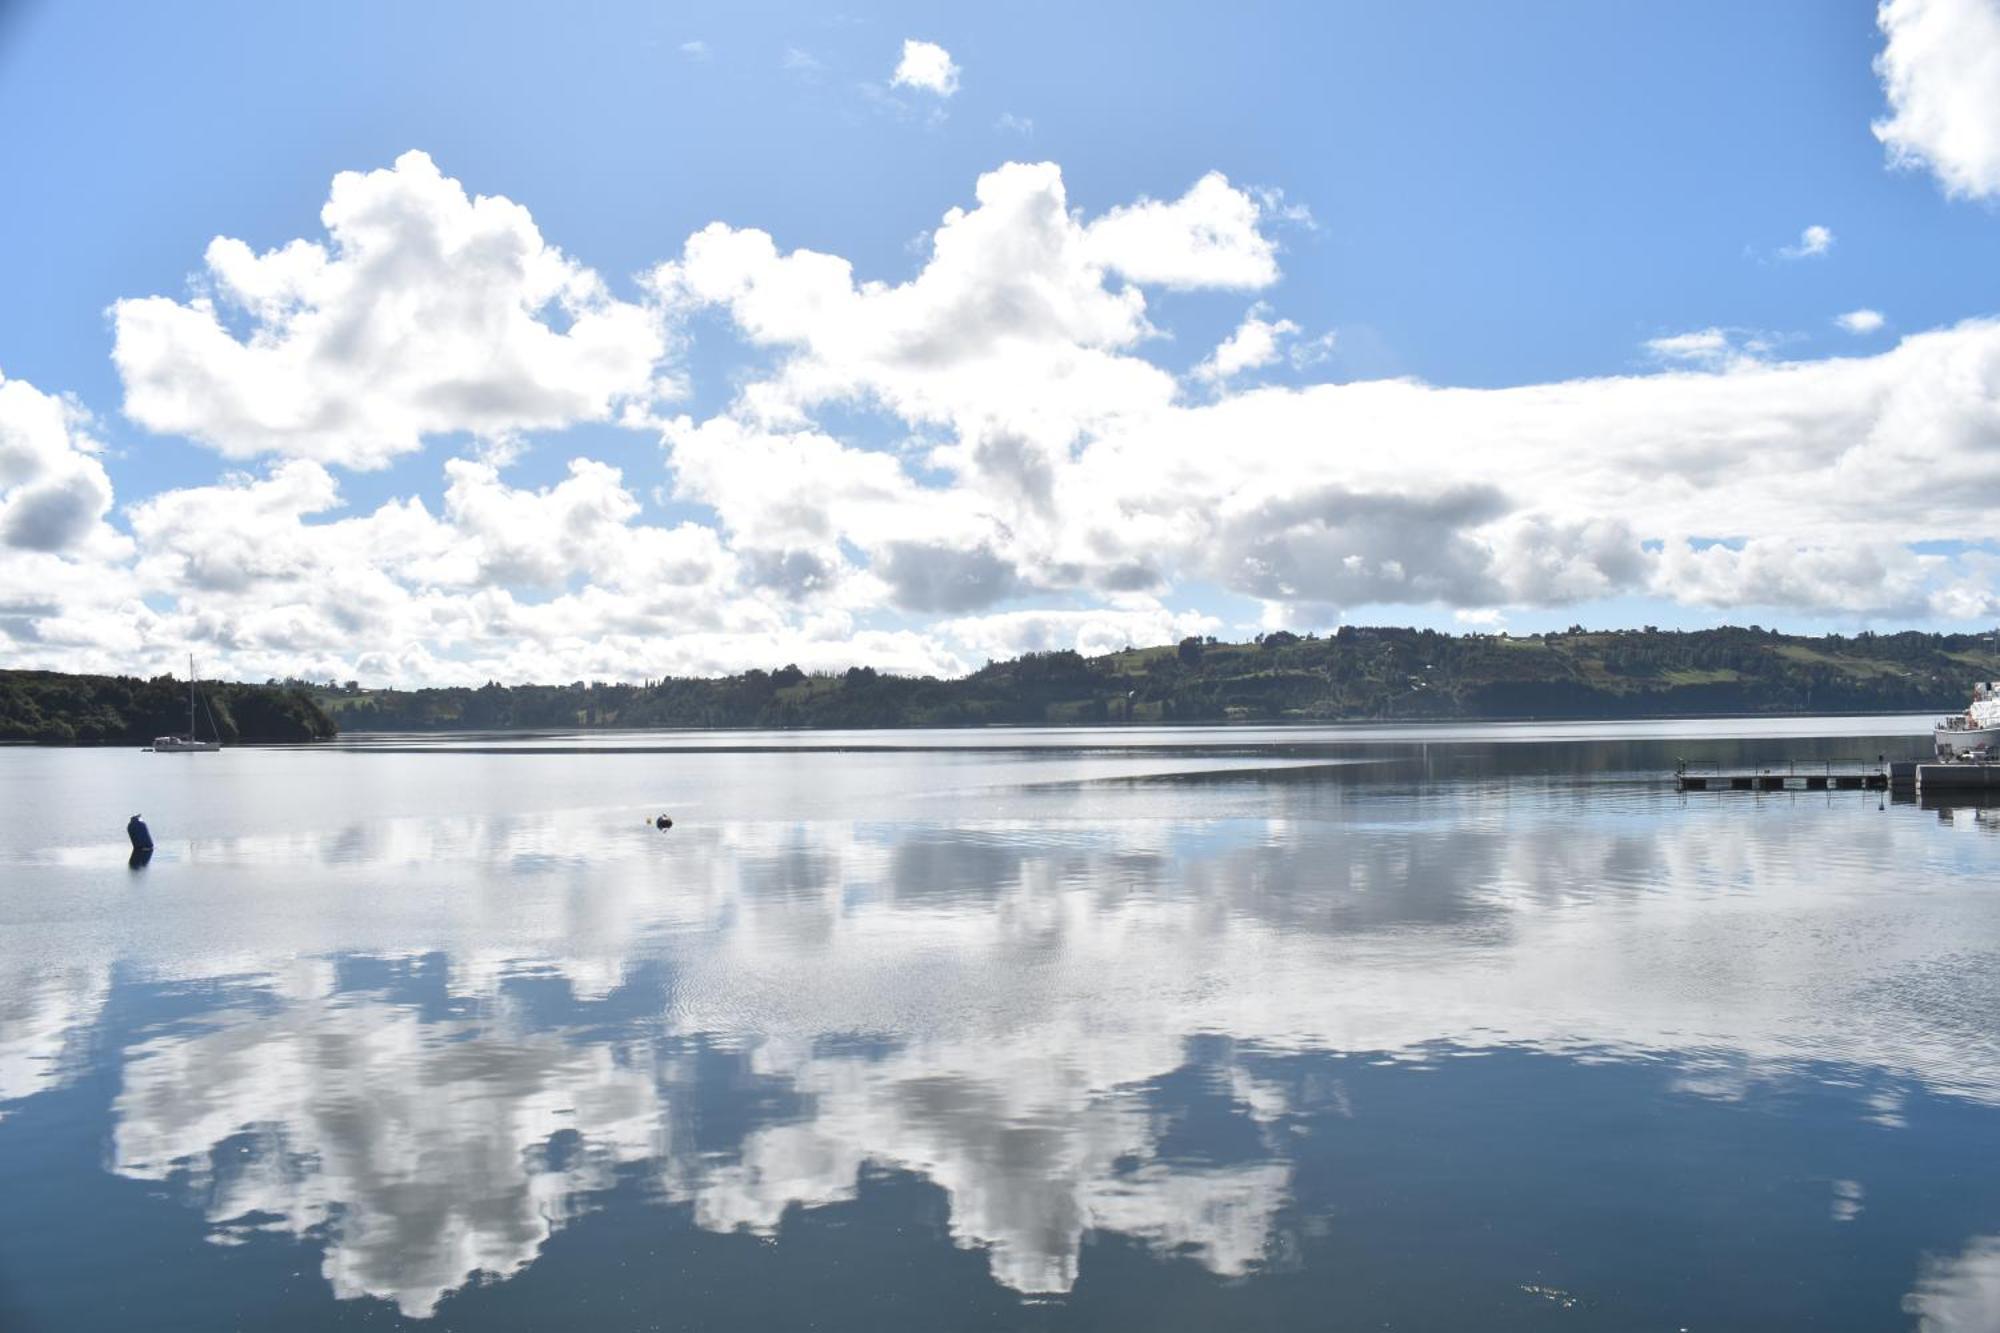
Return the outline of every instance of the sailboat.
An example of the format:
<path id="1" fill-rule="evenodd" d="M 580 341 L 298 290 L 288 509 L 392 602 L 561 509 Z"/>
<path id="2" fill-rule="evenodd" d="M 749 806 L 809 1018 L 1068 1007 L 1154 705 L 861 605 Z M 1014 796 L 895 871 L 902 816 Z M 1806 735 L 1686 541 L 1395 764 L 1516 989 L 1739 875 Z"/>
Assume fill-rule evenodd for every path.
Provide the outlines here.
<path id="1" fill-rule="evenodd" d="M 189 696 L 188 701 L 189 723 L 186 735 L 168 735 L 156 737 L 151 747 L 154 752 L 213 752 L 222 749 L 219 739 L 207 740 L 198 739 L 196 733 L 196 713 L 197 693 L 194 668 L 194 657 L 190 656 Z M 211 714 L 211 730 L 215 730 L 213 718 Z"/>

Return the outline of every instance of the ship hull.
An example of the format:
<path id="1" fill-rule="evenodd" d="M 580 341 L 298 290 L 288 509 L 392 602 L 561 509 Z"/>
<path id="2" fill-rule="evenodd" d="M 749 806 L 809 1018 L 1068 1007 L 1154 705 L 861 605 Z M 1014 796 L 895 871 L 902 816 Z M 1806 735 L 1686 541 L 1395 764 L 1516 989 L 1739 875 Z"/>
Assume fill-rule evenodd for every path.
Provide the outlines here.
<path id="1" fill-rule="evenodd" d="M 1974 728 L 1970 727 L 1934 728 L 1934 746 L 1939 757 L 1947 758 L 1977 750 L 1989 755 L 2000 754 L 2000 726 Z"/>

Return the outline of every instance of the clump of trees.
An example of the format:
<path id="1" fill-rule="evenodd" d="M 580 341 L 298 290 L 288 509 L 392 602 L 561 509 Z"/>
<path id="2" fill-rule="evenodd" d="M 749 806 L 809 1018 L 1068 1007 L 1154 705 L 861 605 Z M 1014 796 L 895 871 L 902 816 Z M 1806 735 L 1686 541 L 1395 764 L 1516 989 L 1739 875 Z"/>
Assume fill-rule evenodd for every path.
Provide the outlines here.
<path id="1" fill-rule="evenodd" d="M 142 678 L 8 670 L 0 672 L 0 742 L 144 744 L 159 736 L 187 731 L 187 682 L 172 676 Z M 302 687 L 203 681 L 200 690 L 207 712 L 201 716 L 201 735 L 207 739 L 210 716 L 223 743 L 298 742 L 332 738 L 338 731 L 332 716 Z"/>

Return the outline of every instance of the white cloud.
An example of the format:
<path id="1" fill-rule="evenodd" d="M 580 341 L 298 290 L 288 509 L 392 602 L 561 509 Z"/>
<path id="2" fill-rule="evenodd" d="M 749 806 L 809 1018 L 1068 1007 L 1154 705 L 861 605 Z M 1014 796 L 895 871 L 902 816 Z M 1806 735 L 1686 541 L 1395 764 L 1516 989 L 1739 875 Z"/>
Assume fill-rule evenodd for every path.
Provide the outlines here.
<path id="1" fill-rule="evenodd" d="M 1891 111 L 1871 127 L 1895 166 L 1930 169 L 1949 195 L 1985 199 L 2000 193 L 2000 5 L 1993 0 L 1882 0 L 1876 19 L 1886 41 L 1874 64 Z"/>
<path id="2" fill-rule="evenodd" d="M 1797 243 L 1792 246 L 1781 248 L 1778 253 L 1784 259 L 1796 259 L 1822 257 L 1829 253 L 1835 242 L 1835 236 L 1829 227 L 1814 223 L 1804 228 Z"/>
<path id="3" fill-rule="evenodd" d="M 1012 611 L 945 621 L 938 628 L 971 661 L 1008 659 L 1026 653 L 1069 649 L 1091 656 L 1125 648 L 1175 642 L 1187 636 L 1217 634 L 1223 626 L 1215 617 L 1192 613 L 1177 613 L 1155 606 L 1141 609 L 1051 610 Z"/>
<path id="4" fill-rule="evenodd" d="M 680 44 L 679 49 L 682 53 L 692 59 L 705 61 L 712 58 L 712 50 L 704 40 L 698 39 L 691 39 Z"/>
<path id="5" fill-rule="evenodd" d="M 785 249 L 765 232 L 716 223 L 644 278 L 644 308 L 603 297 L 600 284 L 503 200 L 470 200 L 424 159 L 341 177 L 327 214 L 331 248 L 298 242 L 259 258 L 230 242 L 210 248 L 232 309 L 160 299 L 120 304 L 120 349 L 137 417 L 176 421 L 221 449 L 277 456 L 213 484 L 170 488 L 130 506 L 119 533 L 98 451 L 69 403 L 17 381 L 0 381 L 0 630 L 21 665 L 157 669 L 191 644 L 219 668 L 252 679 L 298 671 L 398 683 L 648 676 L 853 662 L 946 674 L 1026 646 L 1118 647 L 1213 624 L 1196 610 L 1222 595 L 1255 600 L 1274 623 L 1331 624 L 1356 605 L 1431 606 L 1471 614 L 1627 596 L 1698 606 L 1974 623 L 2000 610 L 1980 543 L 2000 496 L 2000 321 L 1976 320 L 1906 337 L 1870 356 L 1784 362 L 1773 338 L 1716 326 L 1654 339 L 1651 372 L 1476 390 L 1403 380 L 1251 386 L 1249 372 L 1325 354 L 1289 322 L 1256 305 L 1196 371 L 1191 398 L 1155 358 L 1158 287 L 1268 287 L 1279 252 L 1265 231 L 1279 205 L 1211 174 L 1172 203 L 1141 200 L 1093 218 L 1074 209 L 1054 164 L 1009 164 L 982 176 L 931 234 L 913 277 L 870 279 L 844 257 Z M 512 474 L 508 447 L 533 421 L 601 418 L 613 412 L 658 431 L 665 471 L 573 456 L 566 473 L 528 487 Z M 653 406 L 659 350 L 673 337 L 712 339 L 735 396 L 721 411 L 664 418 Z M 390 492 L 402 497 L 350 512 L 334 464 L 382 463 L 433 432 L 474 431 L 489 445 L 436 464 L 406 465 Z M 579 338 L 594 310 L 634 344 L 602 365 L 557 345 Z M 570 323 L 537 315 L 578 287 L 594 294 Z M 442 469 L 442 503 L 413 496 L 417 466 Z M 417 316 L 442 321 L 435 337 L 387 336 Z M 643 496 L 692 509 L 683 521 L 659 523 Z"/>
<path id="6" fill-rule="evenodd" d="M 943 98 L 951 97 L 958 89 L 961 71 L 945 48 L 935 43 L 913 39 L 904 39 L 900 60 L 891 78 L 892 86 L 907 87 L 928 92 Z"/>
<path id="7" fill-rule="evenodd" d="M 1033 136 L 1035 125 L 1031 118 L 1004 111 L 995 119 L 995 128 L 1000 131 L 1018 134 L 1024 137 Z"/>
<path id="8" fill-rule="evenodd" d="M 1100 263 L 1140 283 L 1180 289 L 1209 287 L 1253 289 L 1269 286 L 1277 280 L 1276 247 L 1258 228 L 1263 213 L 1257 199 L 1235 187 L 1219 172 L 1208 172 L 1181 199 L 1168 203 L 1147 199 L 1111 210 L 1088 227 L 1090 252 Z"/>
<path id="9" fill-rule="evenodd" d="M 682 259 L 655 272 L 653 283 L 671 309 L 723 306 L 751 342 L 787 351 L 771 376 L 747 384 L 736 412 L 746 420 L 790 427 L 827 402 L 875 404 L 918 427 L 949 429 L 960 449 L 991 472 L 998 492 L 1013 491 L 1019 508 L 1045 505 L 1055 453 L 1114 416 L 1163 406 L 1173 398 L 1173 379 L 1149 362 L 1122 353 L 1153 333 L 1138 287 L 1110 288 L 1089 229 L 1071 214 L 1059 171 L 1052 165 L 1009 164 L 979 178 L 974 209 L 951 209 L 932 235 L 930 259 L 914 279 L 900 285 L 856 281 L 847 260 L 807 251 L 780 252 L 768 234 L 713 225 L 690 238 Z"/>
<path id="10" fill-rule="evenodd" d="M 1710 362 L 1725 359 L 1731 349 L 1731 339 L 1726 332 L 1717 327 L 1653 338 L 1646 345 L 1649 351 L 1662 358 L 1677 361 Z"/>
<path id="11" fill-rule="evenodd" d="M 647 396 L 665 343 L 649 311 L 611 297 L 598 276 L 545 243 L 525 208 L 499 197 L 470 197 L 423 153 L 411 151 L 388 170 L 337 175 L 322 215 L 330 244 L 298 240 L 259 256 L 241 241 L 218 236 L 205 252 L 204 293 L 185 303 L 161 296 L 120 300 L 114 307 L 115 359 L 125 384 L 127 416 L 156 432 L 185 434 L 238 458 L 270 453 L 369 469 L 419 447 L 425 436 L 460 431 L 489 438 L 610 418 L 621 402 Z"/>
<path id="12" fill-rule="evenodd" d="M 112 500 L 111 482 L 97 455 L 100 447 L 84 432 L 88 419 L 80 407 L 58 396 L 41 392 L 28 382 L 0 375 L 0 548 L 52 553 L 73 551 L 94 539 L 101 545 L 116 540 L 101 527 Z"/>
<path id="13" fill-rule="evenodd" d="M 1258 305 L 1247 312 L 1242 322 L 1193 372 L 1196 377 L 1212 382 L 1224 381 L 1246 370 L 1263 367 L 1280 360 L 1280 340 L 1299 334 L 1299 326 L 1288 319 L 1268 320 L 1268 307 Z"/>
<path id="14" fill-rule="evenodd" d="M 1318 224 L 1307 204 L 1290 202 L 1282 188 L 1275 186 L 1252 186 L 1249 193 L 1256 198 L 1265 217 L 1269 220 L 1297 227 L 1309 232 L 1318 230 Z"/>
<path id="15" fill-rule="evenodd" d="M 1851 334 L 1862 335 L 1879 331 L 1885 325 L 1885 317 L 1878 311 L 1867 308 L 1861 308 L 1837 315 L 1834 321 L 1838 327 Z"/>
<path id="16" fill-rule="evenodd" d="M 1771 350 L 1769 340 L 1763 336 L 1739 330 L 1712 327 L 1649 339 L 1644 347 L 1658 360 L 1674 364 L 1707 368 L 1719 368 L 1735 361 L 1753 361 Z"/>

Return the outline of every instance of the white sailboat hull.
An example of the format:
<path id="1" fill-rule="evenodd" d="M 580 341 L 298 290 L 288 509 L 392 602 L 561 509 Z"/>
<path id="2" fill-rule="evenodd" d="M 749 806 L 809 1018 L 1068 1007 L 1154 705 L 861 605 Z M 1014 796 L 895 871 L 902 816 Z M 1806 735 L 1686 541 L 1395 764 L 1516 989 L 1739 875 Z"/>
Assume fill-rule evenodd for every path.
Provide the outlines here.
<path id="1" fill-rule="evenodd" d="M 188 730 L 185 734 L 157 736 L 149 748 L 154 753 L 196 753 L 219 752 L 222 747 L 219 737 L 205 741 L 197 738 L 196 716 L 197 688 L 193 658 L 190 654 L 188 685 Z M 210 719 L 211 729 L 215 729 L 212 713 Z"/>

